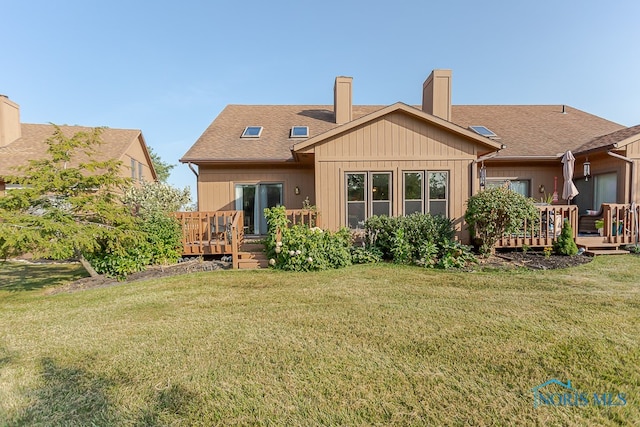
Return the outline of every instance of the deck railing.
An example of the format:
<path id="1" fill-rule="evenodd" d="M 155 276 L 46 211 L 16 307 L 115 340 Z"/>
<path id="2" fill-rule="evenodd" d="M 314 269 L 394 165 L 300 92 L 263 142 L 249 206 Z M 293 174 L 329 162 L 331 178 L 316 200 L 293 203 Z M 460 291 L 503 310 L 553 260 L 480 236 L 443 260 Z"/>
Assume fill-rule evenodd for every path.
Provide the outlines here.
<path id="1" fill-rule="evenodd" d="M 532 221 L 526 221 L 520 229 L 513 233 L 503 235 L 496 245 L 497 248 L 518 248 L 526 245 L 530 247 L 542 247 L 551 246 L 560 234 L 562 226 L 565 220 L 568 220 L 573 230 L 573 238 L 577 237 L 578 221 L 578 207 L 574 205 L 546 205 L 544 206 L 535 206 L 538 210 L 538 216 L 536 220 Z"/>
<path id="2" fill-rule="evenodd" d="M 640 206 L 633 204 L 602 204 L 603 224 L 602 234 L 606 242 L 611 243 L 616 243 L 621 245 L 625 244 L 636 243 L 638 237 L 640 217 Z"/>
<path id="3" fill-rule="evenodd" d="M 209 212 L 197 211 L 195 212 L 177 212 L 173 215 L 180 221 L 182 228 L 183 255 L 192 255 L 232 254 L 235 268 L 239 247 L 244 238 L 243 215 L 243 211 L 221 211 Z"/>
<path id="4" fill-rule="evenodd" d="M 287 209 L 286 212 L 287 218 L 290 222 L 290 225 L 307 225 L 310 227 L 320 227 L 320 216 L 318 210 L 310 209 Z"/>

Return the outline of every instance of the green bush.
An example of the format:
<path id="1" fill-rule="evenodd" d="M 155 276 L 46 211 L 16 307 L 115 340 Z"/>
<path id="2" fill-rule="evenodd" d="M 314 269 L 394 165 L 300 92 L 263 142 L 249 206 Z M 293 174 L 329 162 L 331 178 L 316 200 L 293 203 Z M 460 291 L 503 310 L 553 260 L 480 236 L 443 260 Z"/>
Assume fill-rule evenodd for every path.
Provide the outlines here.
<path id="1" fill-rule="evenodd" d="M 577 254 L 578 250 L 577 246 L 573 237 L 573 231 L 571 226 L 568 220 L 564 220 L 561 232 L 557 239 L 553 244 L 553 248 L 554 252 L 560 255 L 572 256 Z"/>
<path id="2" fill-rule="evenodd" d="M 180 259 L 182 252 L 182 230 L 181 225 L 177 219 L 162 213 L 157 212 L 144 219 L 141 228 L 147 235 L 147 240 L 151 247 L 151 264 L 170 264 L 175 263 Z"/>
<path id="3" fill-rule="evenodd" d="M 532 200 L 503 187 L 497 187 L 484 190 L 469 198 L 467 202 L 467 209 L 464 217 L 469 226 L 472 235 L 478 242 L 480 254 L 486 255 L 490 253 L 498 240 L 504 233 L 513 233 L 522 228 L 525 220 L 534 221 L 538 218 L 538 212 Z"/>
<path id="4" fill-rule="evenodd" d="M 382 254 L 384 258 L 400 264 L 413 264 L 430 268 L 459 268 L 477 260 L 470 250 L 472 249 L 453 240 L 455 233 L 452 221 L 444 217 L 418 213 L 403 217 L 381 217 L 375 216 L 368 219 L 365 224 L 367 248 L 374 248 Z"/>
<path id="5" fill-rule="evenodd" d="M 394 260 L 392 249 L 398 242 L 396 235 L 398 230 L 403 229 L 403 239 L 411 248 L 411 259 L 419 259 L 419 248 L 428 242 L 433 243 L 450 240 L 454 237 L 455 231 L 452 223 L 448 218 L 441 216 L 433 216 L 429 214 L 415 213 L 404 217 L 371 216 L 365 223 L 366 240 L 369 246 L 374 246 L 382 252 L 385 259 Z"/>
<path id="6" fill-rule="evenodd" d="M 381 262 L 383 258 L 383 254 L 378 248 L 370 246 L 362 246 L 358 247 L 352 247 L 351 252 L 351 260 L 353 264 L 363 264 L 376 263 Z"/>
<path id="7" fill-rule="evenodd" d="M 265 246 L 270 265 L 275 268 L 291 271 L 310 271 L 344 267 L 351 264 L 351 235 L 348 229 L 344 228 L 334 233 L 315 227 L 311 228 L 305 225 L 296 225 L 289 227 L 285 207 L 281 206 L 268 209 L 264 209 L 268 224 L 268 236 Z"/>

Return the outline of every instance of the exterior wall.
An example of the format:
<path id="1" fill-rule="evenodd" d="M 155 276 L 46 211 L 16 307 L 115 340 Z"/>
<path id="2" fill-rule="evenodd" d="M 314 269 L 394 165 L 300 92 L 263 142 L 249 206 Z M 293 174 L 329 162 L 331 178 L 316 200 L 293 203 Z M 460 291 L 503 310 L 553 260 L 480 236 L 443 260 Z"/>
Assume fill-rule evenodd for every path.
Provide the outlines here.
<path id="1" fill-rule="evenodd" d="M 630 171 L 631 177 L 631 187 L 630 191 L 631 195 L 631 201 L 636 203 L 640 202 L 640 141 L 629 144 L 626 147 L 626 156 L 633 159 L 633 164 Z"/>
<path id="2" fill-rule="evenodd" d="M 135 175 L 134 184 L 139 185 L 139 182 L 143 180 L 149 182 L 155 181 L 154 180 L 149 162 L 143 148 L 143 142 L 139 137 L 138 140 L 131 145 L 120 159 L 122 162 L 121 176 L 131 178 L 133 177 L 131 168 L 132 164 L 131 160 L 135 160 Z M 142 164 L 142 176 L 139 175 L 139 164 Z"/>
<path id="3" fill-rule="evenodd" d="M 10 100 L 4 95 L 0 95 L 0 147 L 6 146 L 21 137 L 20 113 L 20 109 L 18 105 Z"/>
<path id="4" fill-rule="evenodd" d="M 336 229 L 347 224 L 346 215 L 346 194 L 345 173 L 365 171 L 376 172 L 392 172 L 392 215 L 403 215 L 402 185 L 403 171 L 415 171 L 420 170 L 449 172 L 449 217 L 455 222 L 459 238 L 464 241 L 468 241 L 468 234 L 461 223 L 466 201 L 471 194 L 472 168 L 473 161 L 477 156 L 477 144 L 462 137 L 404 114 L 396 112 L 331 139 L 315 147 L 316 189 L 316 204 L 322 216 L 323 228 Z"/>
<path id="5" fill-rule="evenodd" d="M 632 169 L 630 164 L 623 160 L 611 156 L 605 153 L 589 154 L 588 159 L 591 165 L 591 177 L 602 174 L 611 173 L 617 173 L 617 186 L 616 203 L 630 203 L 631 183 L 631 175 Z M 580 156 L 576 158 L 576 180 L 580 179 L 584 179 L 582 170 L 583 165 L 586 160 L 586 156 Z M 579 189 L 589 191 L 593 195 L 593 178 L 588 181 L 577 183 Z M 592 207 L 597 209 L 599 207 Z"/>
<path id="6" fill-rule="evenodd" d="M 283 202 L 286 207 L 292 209 L 302 208 L 303 201 L 308 197 L 311 204 L 315 204 L 314 172 L 311 165 L 304 167 L 299 165 L 283 167 L 274 166 L 268 167 L 217 167 L 204 165 L 199 167 L 199 176 L 197 186 L 198 211 L 235 210 L 235 184 L 283 183 Z M 300 190 L 300 194 L 296 195 L 295 190 L 296 185 Z"/>
<path id="7" fill-rule="evenodd" d="M 537 200 L 546 199 L 547 195 L 552 195 L 554 191 L 554 177 L 557 177 L 558 181 L 557 185 L 559 198 L 559 202 L 567 202 L 561 199 L 564 179 L 562 165 L 558 159 L 557 165 L 549 164 L 516 163 L 514 162 L 505 163 L 497 162 L 485 162 L 487 180 L 493 179 L 528 180 L 530 183 L 530 196 Z M 580 172 L 582 174 L 582 163 L 580 163 Z M 540 192 L 542 186 L 544 187 L 544 191 Z"/>

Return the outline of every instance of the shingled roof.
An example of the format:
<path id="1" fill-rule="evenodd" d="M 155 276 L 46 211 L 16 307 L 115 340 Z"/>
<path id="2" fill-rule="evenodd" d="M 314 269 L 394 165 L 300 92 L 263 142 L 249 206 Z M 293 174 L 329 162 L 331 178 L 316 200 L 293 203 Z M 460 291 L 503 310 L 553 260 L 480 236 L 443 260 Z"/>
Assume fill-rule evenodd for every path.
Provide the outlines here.
<path id="1" fill-rule="evenodd" d="M 291 147 L 301 139 L 290 138 L 291 126 L 309 126 L 309 137 L 314 137 L 337 127 L 332 105 L 229 105 L 222 111 L 180 161 L 197 163 L 218 162 L 274 162 L 293 161 Z M 568 150 L 574 150 L 594 138 L 624 129 L 624 126 L 567 106 L 551 105 L 518 106 L 514 105 L 462 105 L 452 107 L 452 123 L 466 129 L 474 125 L 487 127 L 498 136 L 498 141 L 507 147 L 499 152 L 498 158 L 527 157 L 554 157 Z M 353 105 L 352 120 L 357 119 L 386 107 L 381 105 Z M 264 126 L 261 138 L 240 138 L 246 126 Z"/>
<path id="2" fill-rule="evenodd" d="M 599 150 L 619 148 L 629 143 L 640 140 L 640 124 L 632 127 L 626 128 L 604 135 L 595 138 L 582 145 L 576 150 L 576 154 L 583 154 Z"/>
<path id="3" fill-rule="evenodd" d="M 44 158 L 48 147 L 45 141 L 54 134 L 54 126 L 45 124 L 23 124 L 21 126 L 21 137 L 4 147 L 0 147 L 0 176 L 13 175 L 17 174 L 16 167 L 27 165 L 30 159 Z M 142 137 L 141 130 L 104 128 L 100 139 L 104 142 L 96 148 L 95 158 L 99 160 L 114 159 L 121 160 L 127 149 Z M 69 137 L 78 132 L 91 131 L 93 128 L 77 126 L 59 126 L 62 132 Z"/>

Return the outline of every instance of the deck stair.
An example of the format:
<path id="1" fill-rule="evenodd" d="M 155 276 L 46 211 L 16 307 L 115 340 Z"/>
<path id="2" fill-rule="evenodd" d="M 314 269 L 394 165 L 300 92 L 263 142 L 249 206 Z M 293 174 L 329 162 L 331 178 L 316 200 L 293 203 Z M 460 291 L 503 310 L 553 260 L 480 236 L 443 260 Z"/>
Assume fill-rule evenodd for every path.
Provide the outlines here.
<path id="1" fill-rule="evenodd" d="M 591 256 L 604 255 L 621 255 L 630 253 L 627 250 L 619 249 L 620 244 L 616 243 L 611 243 L 605 242 L 604 238 L 600 236 L 579 236 L 575 239 L 576 245 L 580 248 L 584 248 L 585 252 L 585 255 Z"/>
<path id="2" fill-rule="evenodd" d="M 238 255 L 238 269 L 253 269 L 268 268 L 268 260 L 265 253 L 265 248 L 264 244 L 256 241 L 246 240 L 241 246 Z"/>

